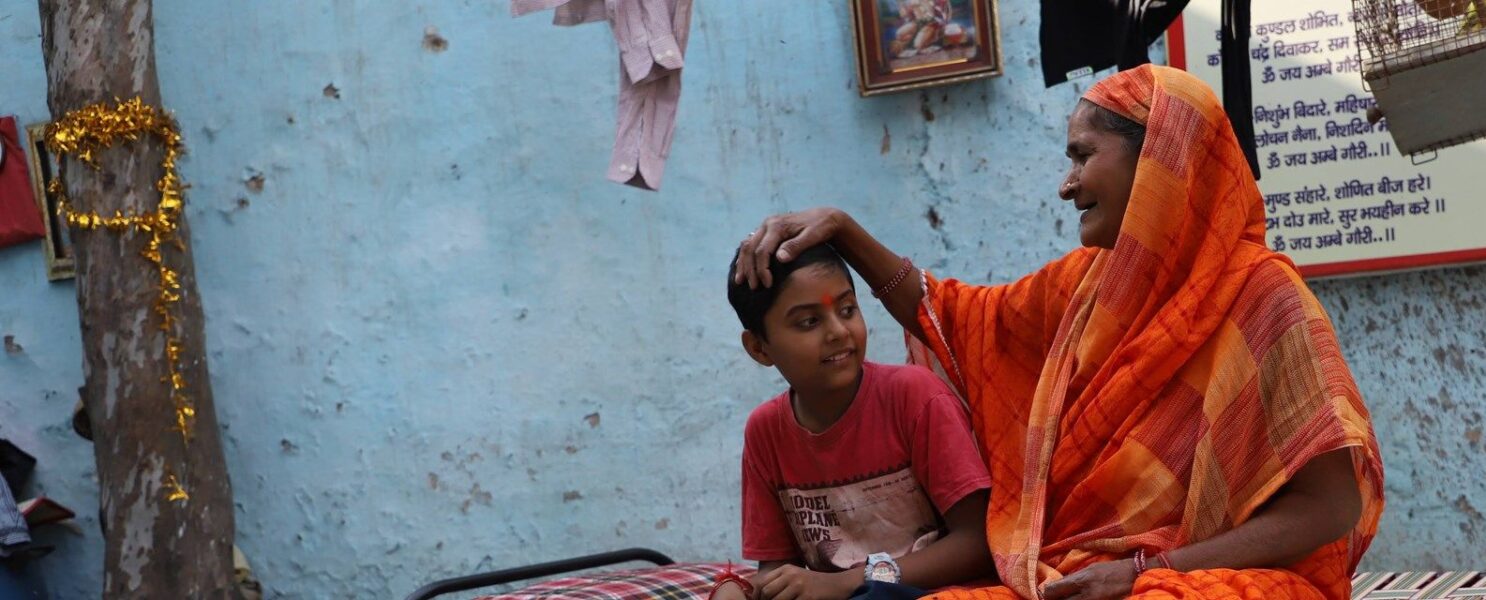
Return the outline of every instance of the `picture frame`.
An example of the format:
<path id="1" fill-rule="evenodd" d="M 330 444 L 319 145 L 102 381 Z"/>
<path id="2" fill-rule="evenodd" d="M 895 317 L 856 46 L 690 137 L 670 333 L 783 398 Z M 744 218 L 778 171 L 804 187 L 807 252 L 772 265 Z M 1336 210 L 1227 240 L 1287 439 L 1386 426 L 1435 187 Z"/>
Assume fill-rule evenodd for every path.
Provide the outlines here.
<path id="1" fill-rule="evenodd" d="M 43 122 L 29 125 L 25 128 L 29 152 L 27 153 L 31 181 L 35 198 L 43 215 L 46 226 L 46 234 L 44 242 L 44 255 L 47 275 L 49 282 L 75 278 L 75 260 L 70 236 L 64 219 L 60 216 L 56 199 L 47 193 L 48 185 L 58 174 L 58 163 L 46 148 L 44 141 L 44 131 L 48 123 Z"/>
<path id="2" fill-rule="evenodd" d="M 997 0 L 851 0 L 858 71 L 859 93 L 863 97 L 923 88 L 1003 75 L 1003 70 Z"/>

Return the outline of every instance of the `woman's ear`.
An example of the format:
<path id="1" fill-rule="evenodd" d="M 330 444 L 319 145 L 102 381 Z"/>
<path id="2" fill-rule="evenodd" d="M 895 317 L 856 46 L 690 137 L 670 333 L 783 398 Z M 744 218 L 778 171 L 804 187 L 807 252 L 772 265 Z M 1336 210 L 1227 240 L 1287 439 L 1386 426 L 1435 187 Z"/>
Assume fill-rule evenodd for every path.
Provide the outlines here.
<path id="1" fill-rule="evenodd" d="M 750 356 L 758 363 L 763 366 L 770 367 L 774 366 L 774 363 L 768 354 L 763 340 L 751 331 L 745 329 L 741 335 L 741 342 L 744 348 Z"/>

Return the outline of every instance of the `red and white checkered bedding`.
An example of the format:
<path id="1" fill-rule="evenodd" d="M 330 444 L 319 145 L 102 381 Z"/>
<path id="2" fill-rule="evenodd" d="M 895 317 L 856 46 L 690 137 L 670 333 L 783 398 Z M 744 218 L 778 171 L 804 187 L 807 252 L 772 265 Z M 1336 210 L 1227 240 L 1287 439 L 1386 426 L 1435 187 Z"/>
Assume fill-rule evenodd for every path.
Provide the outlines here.
<path id="1" fill-rule="evenodd" d="M 611 572 L 550 580 L 504 594 L 482 597 L 478 600 L 705 600 L 716 578 L 729 567 L 724 563 L 687 563 L 667 566 Z M 745 577 L 754 574 L 754 569 L 734 564 L 733 572 Z"/>

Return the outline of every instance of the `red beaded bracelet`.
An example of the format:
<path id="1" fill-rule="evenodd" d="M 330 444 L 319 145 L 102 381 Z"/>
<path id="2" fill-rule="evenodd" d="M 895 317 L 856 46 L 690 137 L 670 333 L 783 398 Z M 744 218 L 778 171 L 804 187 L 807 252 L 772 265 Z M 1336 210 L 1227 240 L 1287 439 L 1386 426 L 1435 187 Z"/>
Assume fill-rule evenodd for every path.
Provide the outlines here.
<path id="1" fill-rule="evenodd" d="M 899 285 L 908 275 L 912 271 L 913 265 L 912 261 L 908 257 L 904 257 L 901 267 L 890 281 L 881 288 L 872 291 L 873 298 L 881 298 L 889 293 Z"/>

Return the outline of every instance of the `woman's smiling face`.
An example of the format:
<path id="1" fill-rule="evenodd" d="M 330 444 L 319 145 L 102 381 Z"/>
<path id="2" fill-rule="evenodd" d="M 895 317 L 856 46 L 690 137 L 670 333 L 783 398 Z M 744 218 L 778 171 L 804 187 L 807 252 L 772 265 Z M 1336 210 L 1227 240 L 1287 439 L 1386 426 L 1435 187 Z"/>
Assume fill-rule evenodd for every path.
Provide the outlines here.
<path id="1" fill-rule="evenodd" d="M 1097 111 L 1103 110 L 1088 102 L 1080 101 L 1068 120 L 1067 155 L 1071 162 L 1069 171 L 1059 190 L 1059 196 L 1065 200 L 1071 200 L 1080 212 L 1080 237 L 1082 245 L 1112 249 L 1116 242 L 1131 193 L 1140 151 L 1125 137 L 1101 125 Z"/>

